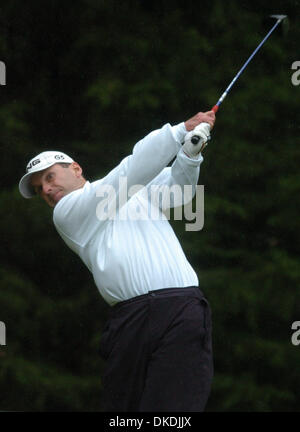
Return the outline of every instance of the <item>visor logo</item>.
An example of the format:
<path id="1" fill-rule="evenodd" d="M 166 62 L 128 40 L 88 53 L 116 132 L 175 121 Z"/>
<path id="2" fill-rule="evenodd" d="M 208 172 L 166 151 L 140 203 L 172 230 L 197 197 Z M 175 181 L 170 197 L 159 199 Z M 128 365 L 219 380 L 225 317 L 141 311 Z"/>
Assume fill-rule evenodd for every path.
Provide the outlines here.
<path id="1" fill-rule="evenodd" d="M 60 160 L 65 159 L 63 155 L 56 155 L 53 157 L 57 160 Z"/>
<path id="2" fill-rule="evenodd" d="M 36 159 L 34 160 L 27 165 L 27 172 L 36 165 L 41 162 L 40 159 Z"/>

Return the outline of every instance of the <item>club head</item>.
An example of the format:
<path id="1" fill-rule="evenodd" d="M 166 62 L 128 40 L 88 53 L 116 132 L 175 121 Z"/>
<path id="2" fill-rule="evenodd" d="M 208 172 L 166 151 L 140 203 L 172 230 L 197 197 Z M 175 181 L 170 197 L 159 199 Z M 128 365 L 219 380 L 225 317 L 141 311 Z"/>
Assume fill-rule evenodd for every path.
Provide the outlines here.
<path id="1" fill-rule="evenodd" d="M 285 19 L 286 17 L 287 19 L 287 15 L 278 15 L 274 14 L 276 15 L 270 15 L 270 17 L 279 20 L 277 21 L 281 21 Z"/>
<path id="2" fill-rule="evenodd" d="M 279 29 L 276 33 L 284 37 L 285 38 L 289 30 L 289 20 L 287 15 L 276 14 L 272 14 L 265 18 L 264 23 L 266 30 L 269 26 L 274 25 L 274 19 L 278 20 L 277 21 L 276 24 L 278 25 Z"/>

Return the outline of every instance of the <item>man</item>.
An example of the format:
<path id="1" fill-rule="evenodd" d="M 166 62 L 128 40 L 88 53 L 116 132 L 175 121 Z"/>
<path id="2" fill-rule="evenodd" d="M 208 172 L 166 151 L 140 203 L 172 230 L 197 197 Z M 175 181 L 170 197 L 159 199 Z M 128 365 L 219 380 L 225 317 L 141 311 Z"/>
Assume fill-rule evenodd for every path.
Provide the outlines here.
<path id="1" fill-rule="evenodd" d="M 131 155 L 123 159 L 120 164 L 103 178 L 91 183 L 84 178 L 80 165 L 67 155 L 56 151 L 44 152 L 32 159 L 27 166 L 27 172 L 20 181 L 19 190 L 26 199 L 39 194 L 53 209 L 53 219 L 56 229 L 64 241 L 83 261 L 92 273 L 100 293 L 106 302 L 111 305 L 111 315 L 102 333 L 100 351 L 107 364 L 103 379 L 103 411 L 203 411 L 209 395 L 213 371 L 211 340 L 210 307 L 198 285 L 198 278 L 185 256 L 179 242 L 164 213 L 168 206 L 176 206 L 176 199 L 164 205 L 159 199 L 161 186 L 188 185 L 196 186 L 203 157 L 201 151 L 209 137 L 209 129 L 214 126 L 215 116 L 213 111 L 197 114 L 188 120 L 173 127 L 168 123 L 160 129 L 152 132 L 136 144 Z M 150 217 L 157 211 L 160 217 Z M 175 156 L 172 166 L 166 167 Z"/>

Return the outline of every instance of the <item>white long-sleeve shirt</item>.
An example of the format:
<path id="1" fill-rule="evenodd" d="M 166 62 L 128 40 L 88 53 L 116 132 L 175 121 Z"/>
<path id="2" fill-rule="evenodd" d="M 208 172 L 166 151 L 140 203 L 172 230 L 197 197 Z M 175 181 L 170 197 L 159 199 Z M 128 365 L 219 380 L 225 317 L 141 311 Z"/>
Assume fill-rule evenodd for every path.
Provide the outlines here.
<path id="1" fill-rule="evenodd" d="M 160 129 L 152 132 L 134 146 L 132 154 L 126 158 L 104 178 L 91 183 L 88 180 L 82 188 L 74 191 L 62 198 L 54 208 L 53 221 L 58 232 L 67 245 L 82 259 L 92 273 L 97 287 L 104 300 L 111 305 L 147 293 L 152 290 L 175 287 L 198 286 L 198 277 L 186 258 L 181 246 L 164 212 L 165 208 L 157 199 L 159 189 L 158 185 L 173 186 L 196 185 L 198 180 L 202 155 L 197 160 L 186 157 L 181 147 L 186 131 L 184 123 L 171 127 L 168 123 Z M 146 186 L 134 192 L 133 188 L 137 185 Z M 175 156 L 172 167 L 166 167 Z M 131 191 L 129 197 L 126 191 Z"/>

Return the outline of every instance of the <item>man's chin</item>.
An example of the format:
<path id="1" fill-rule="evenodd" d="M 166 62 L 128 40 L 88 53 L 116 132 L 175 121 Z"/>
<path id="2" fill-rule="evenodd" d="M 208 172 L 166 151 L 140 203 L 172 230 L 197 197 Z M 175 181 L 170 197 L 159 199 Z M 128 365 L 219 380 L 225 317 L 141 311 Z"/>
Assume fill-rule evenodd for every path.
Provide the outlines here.
<path id="1" fill-rule="evenodd" d="M 57 193 L 52 197 L 48 197 L 47 202 L 50 207 L 54 208 L 59 201 L 64 197 L 64 193 L 61 191 L 60 191 Z"/>
<path id="2" fill-rule="evenodd" d="M 53 197 L 52 200 L 56 205 L 64 196 L 65 195 L 63 191 L 61 191 L 57 192 Z"/>

